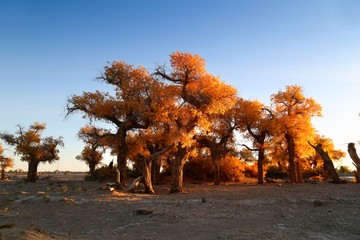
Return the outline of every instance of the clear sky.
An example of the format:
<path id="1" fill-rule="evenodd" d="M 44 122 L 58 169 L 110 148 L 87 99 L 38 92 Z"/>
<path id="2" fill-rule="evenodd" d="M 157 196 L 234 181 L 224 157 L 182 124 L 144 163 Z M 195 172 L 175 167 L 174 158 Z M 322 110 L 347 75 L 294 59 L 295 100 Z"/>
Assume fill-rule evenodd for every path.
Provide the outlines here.
<path id="1" fill-rule="evenodd" d="M 85 164 L 75 159 L 84 146 L 76 137 L 77 130 L 88 122 L 76 114 L 65 120 L 64 109 L 67 97 L 84 91 L 107 90 L 107 86 L 94 80 L 101 72 L 107 61 L 123 60 L 130 64 L 141 65 L 151 70 L 157 65 L 168 61 L 168 55 L 175 51 L 195 53 L 206 59 L 208 71 L 237 88 L 240 96 L 268 103 L 270 95 L 284 89 L 286 85 L 297 84 L 303 87 L 305 96 L 311 96 L 323 106 L 323 118 L 314 119 L 315 126 L 321 134 L 333 139 L 336 147 L 346 151 L 348 141 L 358 143 L 360 139 L 360 52 L 360 1 L 340 0 L 295 0 L 272 1 L 268 0 L 180 1 L 142 1 L 42 0 L 0 0 L 0 131 L 14 132 L 18 123 L 25 127 L 36 121 L 47 123 L 46 135 L 64 137 L 65 148 L 60 149 L 60 161 L 52 165 L 44 164 L 39 166 L 39 170 L 88 170 Z M 27 164 L 16 159 L 15 168 L 27 169 Z M 105 163 L 111 162 L 112 157 L 106 156 Z M 5 155 L 12 156 L 12 151 L 5 151 Z M 344 164 L 352 165 L 348 157 Z"/>

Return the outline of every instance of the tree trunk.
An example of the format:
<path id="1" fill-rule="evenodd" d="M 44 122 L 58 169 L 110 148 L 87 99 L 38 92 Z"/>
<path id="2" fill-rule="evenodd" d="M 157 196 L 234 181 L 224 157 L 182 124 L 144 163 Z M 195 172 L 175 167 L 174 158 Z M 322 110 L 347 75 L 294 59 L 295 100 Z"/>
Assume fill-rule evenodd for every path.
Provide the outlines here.
<path id="1" fill-rule="evenodd" d="M 220 176 L 220 167 L 221 155 L 220 155 L 218 150 L 213 147 L 209 150 L 211 150 L 211 155 L 213 166 L 213 175 L 214 185 L 220 185 L 221 181 Z"/>
<path id="2" fill-rule="evenodd" d="M 263 143 L 261 143 L 258 151 L 258 184 L 263 184 L 264 171 L 263 170 L 263 163 L 265 156 L 265 150 L 263 146 Z"/>
<path id="3" fill-rule="evenodd" d="M 328 155 L 328 153 L 323 150 L 321 144 L 318 144 L 316 147 L 310 144 L 310 142 L 309 141 L 310 146 L 312 146 L 321 157 L 324 163 L 324 169 L 328 174 L 330 179 L 331 179 L 336 183 L 341 183 L 341 182 L 337 173 L 335 169 L 332 161 Z"/>
<path id="4" fill-rule="evenodd" d="M 186 159 L 188 155 L 188 151 L 187 147 L 183 148 L 181 147 L 181 143 L 179 143 L 177 147 L 177 152 L 174 160 L 172 172 L 172 181 L 170 191 L 170 193 L 175 193 L 184 191 L 183 190 L 183 169 Z"/>
<path id="5" fill-rule="evenodd" d="M 296 170 L 296 182 L 299 183 L 303 183 L 302 174 L 301 163 L 298 161 L 295 162 Z"/>
<path id="6" fill-rule="evenodd" d="M 120 172 L 120 178 L 121 176 L 120 182 L 123 187 L 127 186 L 126 185 L 126 174 L 127 160 L 128 150 L 126 142 L 126 129 L 124 128 L 119 128 L 117 134 L 116 134 L 118 142 L 117 143 L 117 158 L 118 168 Z"/>
<path id="7" fill-rule="evenodd" d="M 5 169 L 3 167 L 1 170 L 1 179 L 4 179 L 5 177 L 4 173 Z"/>
<path id="8" fill-rule="evenodd" d="M 158 159 L 153 160 L 151 169 L 151 173 L 152 183 L 155 185 L 159 185 L 160 183 L 160 177 L 161 161 L 162 163 L 161 157 L 156 158 Z"/>
<path id="9" fill-rule="evenodd" d="M 221 181 L 220 174 L 220 168 L 219 164 L 220 160 L 219 159 L 215 159 L 214 161 L 213 159 L 213 169 L 214 181 L 214 185 L 220 185 Z"/>
<path id="10" fill-rule="evenodd" d="M 175 144 L 172 144 L 165 148 L 156 152 L 152 152 L 152 155 L 148 158 L 146 158 L 142 155 L 138 153 L 137 155 L 138 159 L 142 162 L 143 173 L 141 177 L 137 178 L 132 185 L 130 189 L 133 193 L 140 182 L 144 182 L 143 183 L 145 187 L 145 193 L 154 194 L 156 194 L 155 193 L 152 186 L 151 177 L 152 162 L 159 159 L 161 155 L 170 150 L 174 145 Z"/>
<path id="11" fill-rule="evenodd" d="M 155 193 L 152 186 L 151 177 L 151 169 L 152 161 L 151 161 L 148 159 L 144 158 L 143 165 L 143 181 L 145 188 L 145 193 L 151 194 L 155 194 Z"/>
<path id="12" fill-rule="evenodd" d="M 37 169 L 39 162 L 37 160 L 33 160 L 29 162 L 28 169 L 28 174 L 27 181 L 30 182 L 36 182 L 37 174 Z"/>
<path id="13" fill-rule="evenodd" d="M 121 185 L 125 187 L 126 185 L 126 167 L 127 163 L 126 154 L 125 150 L 121 149 L 123 150 L 120 150 L 117 157 L 117 161 L 118 165 L 117 168 L 119 169 L 120 175 L 120 181 Z"/>
<path id="14" fill-rule="evenodd" d="M 89 163 L 90 172 L 89 170 L 89 172 L 91 176 L 94 176 L 95 168 L 95 164 Z"/>
<path id="15" fill-rule="evenodd" d="M 121 176 L 120 172 L 118 168 L 118 166 L 115 167 L 117 177 L 116 175 L 116 184 L 119 189 L 122 189 L 123 187 L 121 184 Z"/>
<path id="16" fill-rule="evenodd" d="M 360 183 L 360 159 L 357 154 L 356 150 L 355 145 L 354 143 L 349 143 L 348 146 L 348 150 L 349 154 L 352 159 L 353 163 L 356 168 L 356 170 L 354 174 L 355 178 L 357 183 Z"/>
<path id="17" fill-rule="evenodd" d="M 288 146 L 289 162 L 290 183 L 295 183 L 297 182 L 297 178 L 295 162 L 295 143 L 294 138 L 291 134 L 287 133 L 286 132 L 285 136 Z"/>

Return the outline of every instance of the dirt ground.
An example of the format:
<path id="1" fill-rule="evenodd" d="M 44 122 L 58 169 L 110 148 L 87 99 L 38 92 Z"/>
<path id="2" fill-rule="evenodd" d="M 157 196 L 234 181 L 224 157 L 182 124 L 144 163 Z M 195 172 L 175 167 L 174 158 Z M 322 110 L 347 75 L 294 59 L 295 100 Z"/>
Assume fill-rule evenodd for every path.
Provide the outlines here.
<path id="1" fill-rule="evenodd" d="M 341 184 L 321 183 L 313 184 L 309 183 L 296 185 L 273 183 L 260 186 L 251 181 L 247 184 L 231 183 L 215 186 L 210 183 L 185 183 L 184 188 L 185 192 L 180 194 L 168 194 L 169 184 L 154 186 L 157 195 L 147 195 L 140 193 L 133 193 L 103 190 L 98 190 L 104 183 L 83 181 L 84 173 L 57 174 L 53 173 L 49 179 L 40 180 L 36 183 L 26 183 L 20 178 L 0 182 L 0 239 L 159 239 L 353 239 L 360 239 L 360 184 L 353 183 Z"/>

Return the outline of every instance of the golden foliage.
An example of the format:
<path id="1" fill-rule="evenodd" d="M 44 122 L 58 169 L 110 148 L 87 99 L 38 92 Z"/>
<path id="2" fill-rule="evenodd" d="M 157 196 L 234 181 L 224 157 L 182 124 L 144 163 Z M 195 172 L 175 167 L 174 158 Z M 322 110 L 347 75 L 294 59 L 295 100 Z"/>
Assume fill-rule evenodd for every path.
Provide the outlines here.
<path id="1" fill-rule="evenodd" d="M 46 123 L 40 123 L 36 122 L 31 125 L 26 132 L 21 126 L 18 126 L 18 132 L 15 134 L 1 134 L 0 136 L 7 144 L 15 146 L 15 153 L 21 155 L 21 160 L 29 162 L 33 161 L 44 162 L 52 162 L 59 159 L 58 153 L 59 151 L 57 147 L 64 145 L 61 136 L 57 139 L 52 137 L 48 137 L 42 138 L 42 134 L 46 127 Z"/>
<path id="2" fill-rule="evenodd" d="M 220 165 L 220 176 L 222 180 L 227 181 L 241 181 L 246 176 L 244 175 L 245 169 L 245 164 L 238 159 L 238 158 L 231 156 L 226 156 L 225 158 L 221 160 Z"/>
<path id="3" fill-rule="evenodd" d="M 206 60 L 195 54 L 185 53 L 177 51 L 170 55 L 170 68 L 159 66 L 152 75 L 142 66 L 135 67 L 122 61 L 115 61 L 107 65 L 99 79 L 114 87 L 114 93 L 96 91 L 92 92 L 84 92 L 80 95 L 73 95 L 68 101 L 67 110 L 68 114 L 78 111 L 91 121 L 100 120 L 114 124 L 116 128 L 115 133 L 107 129 L 102 130 L 101 144 L 112 148 L 112 153 L 127 159 L 136 160 L 138 153 L 146 158 L 151 155 L 152 148 L 161 149 L 174 143 L 179 148 L 191 149 L 194 145 L 198 136 L 205 136 L 214 143 L 224 143 L 220 147 L 229 148 L 235 143 L 233 132 L 239 129 L 245 137 L 253 142 L 253 147 L 272 153 L 272 158 L 281 161 L 287 150 L 284 134 L 290 134 L 295 140 L 296 150 L 296 158 L 302 162 L 309 161 L 305 158 L 312 150 L 306 142 L 313 139 L 315 130 L 311 123 L 311 117 L 321 116 L 321 106 L 313 98 L 303 96 L 301 87 L 296 85 L 286 86 L 285 91 L 281 91 L 271 96 L 271 108 L 264 105 L 257 100 L 247 100 L 237 97 L 237 90 L 206 71 Z M 231 157 L 227 157 L 221 161 L 221 167 L 233 173 L 222 177 L 229 180 L 240 179 L 244 170 L 240 163 Z M 91 127 L 82 128 L 84 133 L 91 133 Z M 334 156 L 340 156 L 341 152 L 334 152 Z M 203 159 L 196 159 L 193 163 L 203 161 Z"/>
<path id="4" fill-rule="evenodd" d="M 193 157 L 185 164 L 184 169 L 184 173 L 185 177 L 186 177 L 198 180 L 207 180 L 213 177 L 213 167 L 211 159 L 200 155 L 196 156 L 198 157 Z M 244 173 L 247 164 L 241 162 L 238 158 L 231 156 L 227 156 L 220 161 L 220 177 L 222 181 L 242 181 L 245 177 Z"/>
<path id="5" fill-rule="evenodd" d="M 279 128 L 278 134 L 275 135 L 273 142 L 277 142 L 276 146 L 283 146 L 287 148 L 281 141 L 285 141 L 283 133 L 290 135 L 294 138 L 295 144 L 295 155 L 298 160 L 304 162 L 304 156 L 309 155 L 313 151 L 307 142 L 312 141 L 315 136 L 315 130 L 311 122 L 312 117 L 321 116 L 321 105 L 316 102 L 313 98 L 309 97 L 307 98 L 303 95 L 301 86 L 292 85 L 290 86 L 286 86 L 286 91 L 279 91 L 278 93 L 271 96 L 273 107 L 273 113 L 277 120 L 277 124 Z"/>
<path id="6" fill-rule="evenodd" d="M 12 168 L 13 166 L 13 161 L 15 161 L 11 158 L 5 157 L 3 154 L 3 149 L 1 143 L 0 146 L 0 167 L 2 171 L 2 172 L 6 170 L 8 168 Z"/>

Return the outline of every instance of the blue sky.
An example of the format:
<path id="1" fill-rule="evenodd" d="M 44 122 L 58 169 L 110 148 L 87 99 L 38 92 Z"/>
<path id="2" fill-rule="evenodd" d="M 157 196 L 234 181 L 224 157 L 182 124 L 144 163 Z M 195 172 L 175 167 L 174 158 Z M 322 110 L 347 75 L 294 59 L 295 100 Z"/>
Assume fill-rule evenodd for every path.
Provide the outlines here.
<path id="1" fill-rule="evenodd" d="M 65 120 L 64 107 L 68 96 L 86 91 L 102 90 L 107 91 L 108 87 L 94 80 L 101 72 L 107 61 L 122 60 L 135 65 L 141 65 L 149 69 L 168 61 L 168 55 L 175 51 L 196 53 L 206 59 L 208 71 L 237 88 L 240 96 L 268 103 L 270 96 L 290 84 L 297 84 L 303 87 L 305 95 L 314 97 L 323 107 L 323 118 L 314 119 L 315 127 L 323 134 L 333 139 L 337 148 L 346 149 L 346 143 L 360 141 L 360 93 L 360 1 L 335 1 L 331 0 L 317 1 L 271 1 L 267 0 L 239 1 L 76 1 L 59 0 L 44 1 L 0 0 L 0 130 L 14 132 L 18 123 L 26 127 L 36 121 L 47 123 L 48 128 L 44 135 L 64 136 L 65 148 L 60 150 L 61 159 L 58 164 L 40 166 L 40 170 L 87 170 L 86 164 L 74 159 L 81 152 L 83 145 L 76 137 L 77 130 L 88 122 L 76 114 Z M 15 168 L 27 169 L 27 165 L 17 159 Z M 106 156 L 105 163 L 110 162 L 111 156 Z M 347 157 L 346 164 L 351 164 Z"/>

